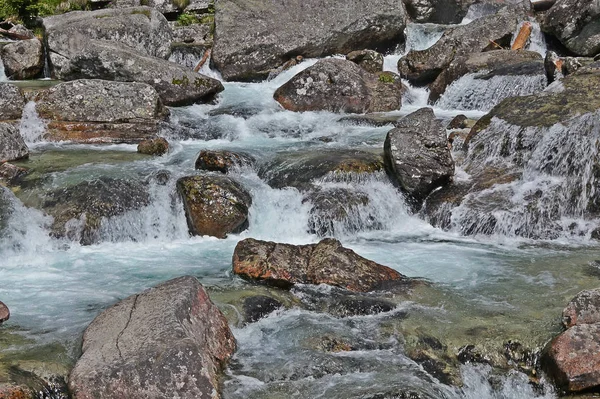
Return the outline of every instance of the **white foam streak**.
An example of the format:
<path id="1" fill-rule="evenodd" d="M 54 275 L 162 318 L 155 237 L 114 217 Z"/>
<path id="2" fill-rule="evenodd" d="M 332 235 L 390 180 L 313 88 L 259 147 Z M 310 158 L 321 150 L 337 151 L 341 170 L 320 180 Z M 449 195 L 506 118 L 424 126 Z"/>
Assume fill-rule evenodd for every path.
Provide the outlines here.
<path id="1" fill-rule="evenodd" d="M 28 145 L 34 144 L 42 141 L 43 137 L 46 132 L 46 124 L 39 116 L 36 110 L 36 103 L 33 101 L 29 101 L 24 107 L 20 125 L 20 134 Z"/>

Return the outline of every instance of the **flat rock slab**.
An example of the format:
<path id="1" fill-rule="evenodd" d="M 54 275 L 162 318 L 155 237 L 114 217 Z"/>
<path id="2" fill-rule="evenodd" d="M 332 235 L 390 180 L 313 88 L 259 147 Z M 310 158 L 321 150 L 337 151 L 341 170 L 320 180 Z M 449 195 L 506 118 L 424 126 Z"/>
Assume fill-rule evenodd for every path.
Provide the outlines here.
<path id="1" fill-rule="evenodd" d="M 301 245 L 284 244 L 257 240 L 250 238 L 239 242 L 234 250 L 233 261 L 233 272 L 243 278 L 260 281 L 270 285 L 287 288 L 295 284 L 326 284 L 344 288 L 351 291 L 365 292 L 376 290 L 381 284 L 391 281 L 409 281 L 407 277 L 388 267 L 362 257 L 350 249 L 343 247 L 340 242 L 334 239 L 325 239 L 317 244 Z"/>
<path id="2" fill-rule="evenodd" d="M 168 281 L 144 292 L 127 298 L 100 314 L 84 332 L 82 349 L 83 353 L 70 374 L 69 385 L 74 399 L 105 398 L 154 399 L 171 398 L 192 399 L 205 398 L 220 399 L 218 375 L 235 350 L 236 343 L 224 316 L 211 301 L 203 287 L 195 277 L 185 276 Z"/>

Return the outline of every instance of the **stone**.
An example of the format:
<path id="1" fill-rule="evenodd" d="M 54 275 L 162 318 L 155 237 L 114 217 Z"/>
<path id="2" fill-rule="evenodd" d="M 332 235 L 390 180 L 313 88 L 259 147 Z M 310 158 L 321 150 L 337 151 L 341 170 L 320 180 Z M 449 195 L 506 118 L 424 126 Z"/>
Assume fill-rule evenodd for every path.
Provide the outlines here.
<path id="1" fill-rule="evenodd" d="M 434 81 L 441 72 L 448 67 L 455 58 L 484 51 L 490 48 L 490 40 L 502 46 L 509 45 L 512 36 L 518 27 L 523 13 L 515 11 L 513 8 L 507 7 L 496 14 L 483 17 L 475 20 L 465 25 L 460 25 L 446 30 L 440 39 L 432 46 L 425 50 L 412 50 L 398 61 L 398 69 L 402 77 L 408 79 L 412 84 L 424 85 Z"/>
<path id="2" fill-rule="evenodd" d="M 53 190 L 45 194 L 42 203 L 41 208 L 54 218 L 51 228 L 51 234 L 56 237 L 65 237 L 84 245 L 91 245 L 99 242 L 103 239 L 100 229 L 104 220 L 117 216 L 129 211 L 140 209 L 150 203 L 150 198 L 146 187 L 138 182 L 102 177 L 97 179 L 83 182 L 70 186 Z"/>
<path id="3" fill-rule="evenodd" d="M 346 55 L 346 59 L 355 63 L 362 67 L 365 71 L 376 74 L 383 71 L 383 67 L 384 59 L 383 54 L 377 52 L 373 50 L 357 50 L 350 53 Z"/>
<path id="4" fill-rule="evenodd" d="M 59 84 L 36 94 L 36 110 L 40 117 L 50 121 L 46 138 L 50 140 L 69 140 L 79 142 L 134 143 L 156 136 L 159 128 L 159 122 L 168 116 L 168 110 L 163 106 L 157 93 L 152 86 L 142 83 L 113 82 L 101 80 L 78 80 Z"/>
<path id="5" fill-rule="evenodd" d="M 327 311 L 339 317 L 346 317 L 372 315 L 384 312 L 389 312 L 395 309 L 397 307 L 392 303 L 383 299 L 364 297 L 357 298 L 349 297 L 342 297 L 332 301 Z"/>
<path id="6" fill-rule="evenodd" d="M 326 284 L 343 288 L 351 291 L 364 292 L 376 290 L 380 284 L 390 281 L 405 281 L 409 278 L 388 267 L 376 263 L 360 256 L 353 251 L 342 246 L 340 242 L 334 239 L 324 239 L 317 244 L 301 245 L 284 244 L 257 240 L 249 238 L 239 242 L 234 250 L 233 261 L 233 272 L 245 279 L 261 282 L 270 285 L 284 288 L 288 288 L 296 284 Z"/>
<path id="7" fill-rule="evenodd" d="M 467 116 L 463 115 L 464 114 L 459 114 L 450 121 L 446 128 L 449 129 L 462 129 L 467 128 L 467 124 L 468 120 Z"/>
<path id="8" fill-rule="evenodd" d="M 600 52 L 600 8 L 596 0 L 557 0 L 555 4 L 546 12 L 542 21 L 541 26 L 543 31 L 558 38 L 565 47 L 576 55 L 592 57 Z"/>
<path id="9" fill-rule="evenodd" d="M 183 201 L 189 230 L 192 235 L 207 235 L 219 238 L 224 238 L 230 233 L 238 233 L 248 228 L 248 211 L 252 203 L 252 197 L 241 185 L 231 178 L 220 175 L 207 174 L 205 175 L 189 176 L 181 178 L 177 181 L 177 190 Z"/>
<path id="10" fill-rule="evenodd" d="M 244 153 L 233 152 L 225 150 L 201 150 L 197 158 L 195 164 L 195 169 L 218 172 L 227 174 L 232 168 L 244 166 L 249 166 L 255 164 L 255 159 L 248 154 Z"/>
<path id="11" fill-rule="evenodd" d="M 0 300 L 0 324 L 1 324 L 6 321 L 9 320 L 10 316 L 10 311 L 8 307 L 2 302 Z"/>
<path id="12" fill-rule="evenodd" d="M 271 313 L 283 307 L 283 304 L 279 301 L 273 298 L 263 295 L 256 295 L 244 299 L 243 307 L 246 323 L 250 323 L 255 322 L 267 316 Z"/>
<path id="13" fill-rule="evenodd" d="M 600 333 L 600 324 L 584 324 L 572 327 L 552 340 L 544 349 L 541 360 L 542 369 L 553 378 L 558 387 L 572 393 L 600 388 L 600 342 L 597 337 Z"/>
<path id="14" fill-rule="evenodd" d="M 393 111 L 401 108 L 401 97 L 404 89 L 398 76 L 391 73 L 383 73 L 379 76 L 365 71 L 353 62 L 339 59 L 332 58 L 318 61 L 316 64 L 299 73 L 275 91 L 274 97 L 285 109 L 298 112 L 309 111 L 323 111 L 356 113 Z"/>
<path id="15" fill-rule="evenodd" d="M 275 158 L 261 167 L 257 174 L 273 188 L 295 187 L 301 191 L 306 191 L 313 188 L 313 183 L 321 179 L 334 180 L 342 180 L 350 174 L 363 175 L 376 173 L 384 170 L 383 160 L 381 155 L 364 151 L 352 150 L 329 150 L 325 151 L 296 151 L 279 153 Z"/>
<path id="16" fill-rule="evenodd" d="M 168 151 L 169 145 L 166 139 L 160 137 L 160 138 L 145 140 L 139 143 L 137 149 L 138 152 L 143 154 L 150 155 L 155 155 L 160 156 L 166 154 Z"/>
<path id="17" fill-rule="evenodd" d="M 594 289 L 592 290 L 584 290 L 577 294 L 569 303 L 563 311 L 562 316 L 563 325 L 568 328 L 578 325 L 600 323 L 600 289 Z"/>
<path id="18" fill-rule="evenodd" d="M 4 184 L 10 186 L 18 185 L 19 181 L 28 174 L 28 169 L 13 165 L 7 162 L 0 164 L 0 184 Z"/>
<path id="19" fill-rule="evenodd" d="M 148 7 L 130 7 L 121 9 L 104 9 L 93 11 L 76 11 L 44 18 L 43 23 L 45 31 L 50 61 L 53 69 L 61 69 L 66 57 L 74 52 L 89 40 L 98 40 L 114 42 L 118 42 L 134 49 L 141 54 L 165 59 L 169 57 L 172 38 L 172 31 L 165 17 L 155 9 Z M 57 78 L 62 79 L 59 72 Z"/>
<path id="20" fill-rule="evenodd" d="M 185 276 L 168 281 L 141 293 L 128 297 L 98 315 L 84 332 L 81 356 L 69 376 L 69 386 L 74 399 L 95 398 L 113 398 L 117 395 L 124 398 L 211 398 L 216 399 L 221 398 L 219 391 L 219 378 L 227 362 L 236 349 L 236 342 L 224 316 L 212 302 L 202 285 L 195 277 Z"/>
<path id="21" fill-rule="evenodd" d="M 4 122 L 0 122 L 0 163 L 8 162 L 29 157 L 29 150 L 17 128 L 12 124 Z"/>
<path id="22" fill-rule="evenodd" d="M 39 76 L 42 72 L 44 67 L 43 48 L 42 43 L 36 38 L 33 39 L 23 40 L 7 44 L 2 47 L 0 52 L 0 56 L 3 62 L 6 76 L 10 79 L 15 80 L 22 80 L 33 79 Z"/>
<path id="23" fill-rule="evenodd" d="M 25 98 L 19 87 L 10 83 L 0 83 L 0 121 L 5 120 L 13 120 L 20 119 L 25 105 Z"/>
<path id="24" fill-rule="evenodd" d="M 53 64 L 53 71 L 56 78 L 64 80 L 87 79 L 99 79 L 126 82 L 138 82 L 152 85 L 158 93 L 163 104 L 171 106 L 189 105 L 212 100 L 217 93 L 223 90 L 222 84 L 217 80 L 202 75 L 175 63 L 153 57 L 143 55 L 132 48 L 119 43 L 106 41 L 85 39 L 86 40 L 73 40 L 61 55 L 60 61 Z"/>
<path id="25" fill-rule="evenodd" d="M 451 182 L 454 174 L 454 162 L 451 155 L 445 130 L 441 122 L 437 120 L 431 108 L 423 108 L 414 112 L 397 122 L 396 128 L 388 132 L 384 145 L 384 159 L 389 172 L 399 184 L 402 189 L 413 199 L 415 205 L 418 209 L 422 201 L 435 189 Z"/>
<path id="26" fill-rule="evenodd" d="M 346 54 L 355 50 L 372 49 L 382 52 L 394 48 L 403 38 L 407 19 L 404 7 L 401 1 L 377 0 L 367 2 L 355 0 L 308 0 L 301 2 L 290 0 L 266 3 L 257 1 L 247 1 L 240 3 L 235 0 L 221 0 L 215 3 L 215 21 L 216 25 L 212 63 L 221 73 L 225 80 L 253 80 L 266 78 L 271 70 L 277 68 L 294 56 L 301 55 L 308 59 L 335 54 Z M 241 25 L 240 21 L 248 21 Z"/>

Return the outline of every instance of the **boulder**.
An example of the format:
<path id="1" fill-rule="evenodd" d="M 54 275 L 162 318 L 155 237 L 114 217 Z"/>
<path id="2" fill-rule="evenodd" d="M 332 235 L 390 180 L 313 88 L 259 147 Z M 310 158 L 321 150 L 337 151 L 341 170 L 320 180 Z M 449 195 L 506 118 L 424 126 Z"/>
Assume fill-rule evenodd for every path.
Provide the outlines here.
<path id="1" fill-rule="evenodd" d="M 244 299 L 243 305 L 243 309 L 245 317 L 245 322 L 250 323 L 255 322 L 267 316 L 273 312 L 284 307 L 280 301 L 265 295 L 256 295 Z"/>
<path id="2" fill-rule="evenodd" d="M 340 59 L 331 58 L 318 61 L 316 64 L 299 73 L 275 91 L 274 98 L 286 109 L 293 111 L 323 111 L 356 113 L 393 111 L 401 108 L 401 99 L 403 87 L 399 77 L 391 73 L 384 73 L 377 75 L 367 72 L 353 62 Z"/>
<path id="3" fill-rule="evenodd" d="M 58 68 L 57 78 L 62 79 L 60 71 L 68 60 L 69 56 L 77 52 L 84 42 L 95 39 L 105 41 L 118 42 L 134 49 L 142 55 L 164 58 L 168 58 L 172 39 L 172 31 L 165 17 L 155 9 L 148 7 L 131 7 L 120 9 L 104 9 L 93 11 L 76 11 L 44 18 L 43 25 L 46 32 L 46 37 L 50 61 L 54 69 Z"/>
<path id="4" fill-rule="evenodd" d="M 18 129 L 12 124 L 4 122 L 0 122 L 0 163 L 26 158 L 29 156 L 29 151 Z"/>
<path id="5" fill-rule="evenodd" d="M 407 12 L 413 21 L 421 23 L 454 24 L 460 23 L 467 13 L 469 6 L 475 2 L 475 0 L 404 0 Z"/>
<path id="6" fill-rule="evenodd" d="M 593 290 L 585 290 L 577 294 L 569 303 L 563 311 L 562 315 L 563 325 L 568 328 L 578 325 L 600 323 L 600 289 L 595 289 Z"/>
<path id="7" fill-rule="evenodd" d="M 194 72 L 175 63 L 141 54 L 132 48 L 119 43 L 97 40 L 84 39 L 86 40 L 73 40 L 70 47 L 61 55 L 60 63 L 54 61 L 53 68 L 54 74 L 57 79 L 67 80 L 82 79 L 100 79 L 127 82 L 137 82 L 149 84 L 155 88 L 164 104 L 172 106 L 188 105 L 199 102 L 204 102 L 212 99 L 214 95 L 223 90 L 223 86 L 219 81 Z"/>
<path id="8" fill-rule="evenodd" d="M 377 52 L 373 50 L 356 50 L 346 55 L 346 59 L 355 63 L 362 67 L 365 71 L 376 74 L 383 71 L 384 58 L 382 54 Z"/>
<path id="9" fill-rule="evenodd" d="M 13 80 L 23 80 L 37 78 L 42 72 L 44 67 L 43 48 L 42 43 L 36 38 L 33 39 L 23 40 L 7 44 L 2 47 L 0 52 L 0 56 L 3 62 L 6 76 Z"/>
<path id="10" fill-rule="evenodd" d="M 313 183 L 319 180 L 342 180 L 349 174 L 356 174 L 360 175 L 376 173 L 384 169 L 382 156 L 378 154 L 355 150 L 328 150 L 326 151 L 297 151 L 280 153 L 272 160 L 261 167 L 258 173 L 261 178 L 274 188 L 294 187 L 302 191 L 313 189 Z"/>
<path id="11" fill-rule="evenodd" d="M 22 178 L 28 174 L 28 169 L 13 165 L 7 162 L 0 164 L 0 183 L 9 186 L 13 186 L 17 185 Z"/>
<path id="12" fill-rule="evenodd" d="M 476 74 L 474 79 L 487 83 L 495 77 L 524 77 L 528 80 L 536 80 L 532 86 L 525 85 L 522 79 L 503 79 L 504 86 L 502 92 L 496 92 L 494 96 L 496 103 L 508 97 L 533 94 L 533 91 L 522 90 L 520 86 L 525 86 L 525 89 L 540 91 L 546 87 L 546 82 L 544 62 L 540 54 L 536 52 L 523 50 L 519 51 L 507 50 L 495 50 L 487 52 L 470 54 L 465 56 L 455 57 L 445 70 L 441 73 L 430 86 L 429 103 L 435 103 L 451 84 L 467 74 Z M 463 87 L 463 96 L 473 95 L 473 91 L 467 91 L 465 95 Z"/>
<path id="13" fill-rule="evenodd" d="M 160 138 L 145 140 L 139 143 L 137 149 L 138 152 L 143 154 L 150 155 L 156 155 L 161 156 L 168 152 L 169 145 L 166 139 L 160 137 Z"/>
<path id="14" fill-rule="evenodd" d="M 421 202 L 435 189 L 451 182 L 454 174 L 454 162 L 451 155 L 445 129 L 442 124 L 435 116 L 431 108 L 423 108 L 414 112 L 397 122 L 396 128 L 388 132 L 384 145 L 384 161 L 389 172 L 407 194 L 415 201 L 415 205 L 419 208 Z"/>
<path id="15" fill-rule="evenodd" d="M 248 154 L 244 153 L 233 152 L 225 150 L 201 150 L 197 158 L 195 164 L 195 169 L 225 173 L 228 173 L 232 168 L 237 167 L 253 165 L 255 163 L 255 159 Z"/>
<path id="16" fill-rule="evenodd" d="M 158 95 L 152 86 L 142 83 L 113 82 L 100 80 L 77 80 L 59 84 L 37 94 L 35 98 L 37 112 L 41 118 L 49 120 L 47 139 L 54 140 L 68 140 L 83 142 L 133 143 L 156 136 L 160 121 L 166 118 L 168 111 L 162 104 Z"/>
<path id="17" fill-rule="evenodd" d="M 569 50 L 579 56 L 593 56 L 600 53 L 600 8 L 596 0 L 558 0 L 545 14 L 541 24 L 542 30 L 558 38 L 563 45 Z"/>
<path id="18" fill-rule="evenodd" d="M 491 40 L 499 45 L 508 47 L 512 36 L 518 27 L 523 14 L 508 6 L 496 14 L 483 17 L 475 20 L 465 25 L 460 25 L 446 30 L 440 39 L 432 46 L 425 50 L 412 50 L 398 61 L 398 68 L 400 75 L 416 85 L 424 85 L 434 81 L 441 72 L 448 67 L 455 58 L 473 53 L 477 53 L 491 49 Z"/>
<path id="19" fill-rule="evenodd" d="M 308 0 L 300 2 L 291 0 L 267 3 L 246 1 L 243 4 L 235 0 L 221 0 L 215 3 L 215 21 L 216 25 L 212 63 L 221 73 L 225 80 L 253 80 L 267 77 L 268 73 L 296 55 L 301 55 L 307 58 L 321 57 L 334 54 L 346 54 L 354 50 L 373 49 L 383 52 L 394 47 L 403 39 L 407 18 L 402 2 L 389 0 L 360 1 L 356 0 Z"/>
<path id="20" fill-rule="evenodd" d="M 1 324 L 6 321 L 10 318 L 10 311 L 8 307 L 2 302 L 0 300 L 0 324 Z"/>
<path id="21" fill-rule="evenodd" d="M 584 324 L 572 327 L 551 341 L 544 350 L 541 361 L 542 366 L 545 372 L 554 379 L 555 383 L 561 388 L 571 393 L 600 388 L 600 342 L 598 338 L 600 331 L 600 324 Z"/>
<path id="22" fill-rule="evenodd" d="M 0 83 L 0 120 L 13 120 L 20 119 L 25 105 L 25 98 L 21 90 L 17 86 L 10 83 Z"/>
<path id="23" fill-rule="evenodd" d="M 102 224 L 105 219 L 121 215 L 129 211 L 139 209 L 149 204 L 150 198 L 145 185 L 135 182 L 102 177 L 97 179 L 54 190 L 45 194 L 41 207 L 54 218 L 51 228 L 52 235 L 56 237 L 66 237 L 73 241 L 77 241 L 84 245 L 90 245 L 102 241 L 101 228 Z"/>
<path id="24" fill-rule="evenodd" d="M 84 332 L 81 355 L 69 377 L 69 386 L 74 399 L 95 398 L 182 398 L 220 398 L 219 387 L 220 374 L 236 348 L 235 339 L 224 316 L 211 301 L 206 291 L 195 277 L 185 276 L 168 281 L 141 293 L 128 297 L 98 315 Z"/>
<path id="25" fill-rule="evenodd" d="M 207 174 L 207 175 L 190 176 L 181 178 L 177 181 L 177 189 L 183 201 L 189 230 L 192 235 L 207 235 L 225 239 L 228 233 L 238 233 L 248 228 L 248 211 L 252 203 L 252 197 L 241 185 L 231 178 L 220 175 Z"/>
<path id="26" fill-rule="evenodd" d="M 241 277 L 279 287 L 290 287 L 295 284 L 326 284 L 343 288 L 352 291 L 365 292 L 375 290 L 383 283 L 391 281 L 407 281 L 408 278 L 388 267 L 376 263 L 360 256 L 353 251 L 342 246 L 340 242 L 334 239 L 324 239 L 317 244 L 299 245 L 284 244 L 257 240 L 250 238 L 239 242 L 234 250 L 233 259 L 233 272 Z"/>

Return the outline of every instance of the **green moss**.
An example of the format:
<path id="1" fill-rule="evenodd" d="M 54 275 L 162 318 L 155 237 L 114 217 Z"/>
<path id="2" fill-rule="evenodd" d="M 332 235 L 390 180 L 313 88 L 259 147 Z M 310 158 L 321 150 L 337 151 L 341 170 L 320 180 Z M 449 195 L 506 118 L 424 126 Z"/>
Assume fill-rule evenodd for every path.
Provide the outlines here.
<path id="1" fill-rule="evenodd" d="M 182 26 L 186 26 L 198 23 L 198 19 L 195 15 L 187 13 L 183 13 L 178 17 L 177 21 L 177 25 Z"/>
<path id="2" fill-rule="evenodd" d="M 172 84 L 185 86 L 189 85 L 189 80 L 187 76 L 185 74 L 181 79 L 173 78 L 172 80 Z"/>
<path id="3" fill-rule="evenodd" d="M 151 15 L 150 10 L 146 9 L 143 9 L 139 10 L 133 10 L 131 13 L 131 15 L 137 15 L 135 14 L 145 15 L 149 20 L 151 17 Z"/>
<path id="4" fill-rule="evenodd" d="M 186 8 L 190 3 L 190 0 L 173 0 L 173 4 L 178 8 L 182 10 Z"/>
<path id="5" fill-rule="evenodd" d="M 378 78 L 380 82 L 387 83 L 394 83 L 396 80 L 394 76 L 395 75 L 390 74 L 383 72 L 385 73 L 381 73 Z"/>

